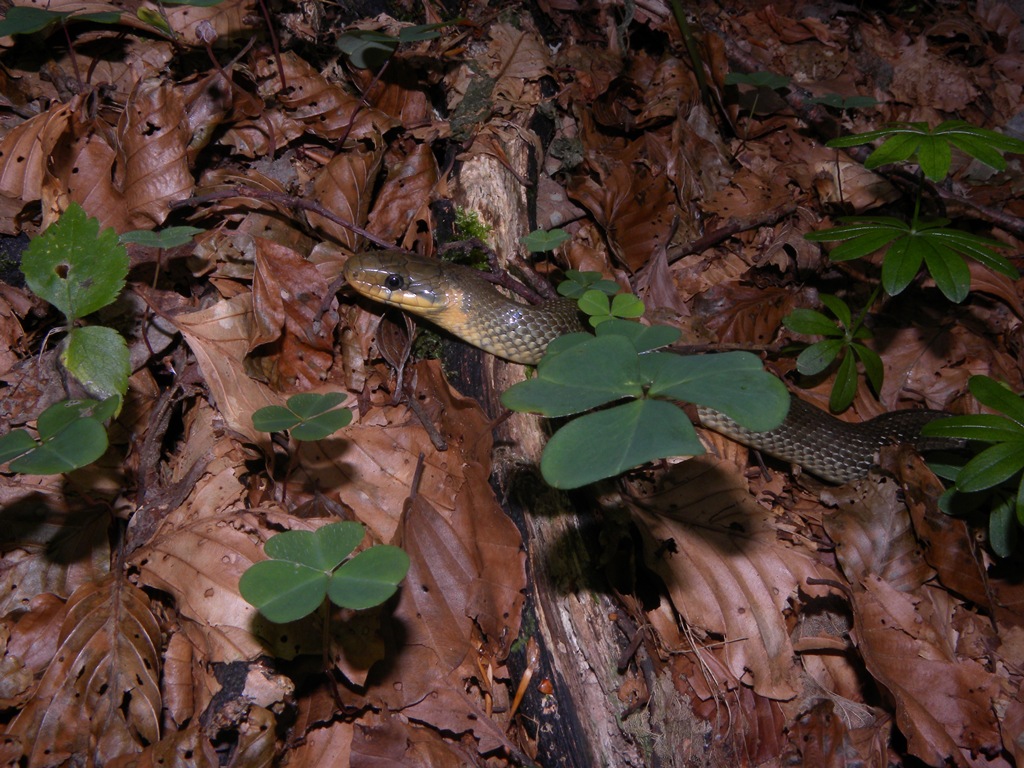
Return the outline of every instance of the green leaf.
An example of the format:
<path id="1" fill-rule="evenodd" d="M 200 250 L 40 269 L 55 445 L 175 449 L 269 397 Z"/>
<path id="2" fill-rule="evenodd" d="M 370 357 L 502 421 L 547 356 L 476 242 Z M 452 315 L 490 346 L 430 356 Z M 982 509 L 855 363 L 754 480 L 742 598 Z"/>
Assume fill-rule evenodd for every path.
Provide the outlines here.
<path id="1" fill-rule="evenodd" d="M 754 431 L 765 431 L 776 428 L 784 420 L 789 407 L 789 394 L 781 381 L 764 371 L 761 361 L 757 356 L 746 352 L 730 352 L 699 356 L 682 356 L 669 353 L 652 353 L 641 357 L 641 373 L 650 383 L 648 393 L 651 397 L 673 398 L 709 407 L 725 414 L 743 426 Z"/>
<path id="2" fill-rule="evenodd" d="M 892 130 L 885 129 L 838 137 L 827 142 L 826 146 L 830 148 L 846 148 L 856 146 L 860 146 L 890 135 Z"/>
<path id="3" fill-rule="evenodd" d="M 981 403 L 1004 414 L 1019 424 L 1024 425 L 1024 400 L 1004 385 L 986 376 L 972 376 L 967 383 L 972 395 Z"/>
<path id="4" fill-rule="evenodd" d="M 628 339 L 617 335 L 594 337 L 578 333 L 582 340 L 561 351 L 567 337 L 560 337 L 552 346 L 537 368 L 537 377 L 514 385 L 505 391 L 501 398 L 502 405 L 511 410 L 534 412 L 549 417 L 572 415 L 626 397 L 639 397 L 643 396 L 637 352 Z"/>
<path id="5" fill-rule="evenodd" d="M 876 393 L 880 393 L 884 377 L 884 366 L 880 357 L 875 351 L 861 344 L 854 343 L 849 346 L 863 365 L 868 380 L 872 388 Z"/>
<path id="6" fill-rule="evenodd" d="M 243 573 L 239 583 L 239 590 L 243 598 L 257 609 L 269 620 L 276 623 L 285 623 L 301 619 L 317 610 L 327 595 L 329 575 L 322 571 L 297 563 L 278 560 L 269 560 L 256 563 Z"/>
<path id="7" fill-rule="evenodd" d="M 916 238 L 910 237 L 903 237 L 894 243 L 884 258 L 881 275 L 883 287 L 890 295 L 895 296 L 902 292 L 913 280 L 920 269 L 924 256 L 923 250 L 919 245 Z"/>
<path id="8" fill-rule="evenodd" d="M 786 328 L 796 333 L 807 335 L 842 336 L 844 331 L 836 326 L 836 322 L 818 311 L 807 309 L 796 309 L 788 315 L 783 318 L 782 323 Z"/>
<path id="9" fill-rule="evenodd" d="M 1019 534 L 1019 526 L 1015 512 L 1014 498 L 1008 495 L 992 509 L 989 519 L 989 542 L 994 553 L 1000 557 L 1009 557 L 1016 550 Z"/>
<path id="10" fill-rule="evenodd" d="M 400 548 L 388 545 L 380 545 L 365 550 L 340 567 L 332 576 L 328 589 L 328 595 L 332 602 L 341 607 L 357 610 L 373 607 L 384 602 L 394 594 L 399 583 L 407 574 L 410 563 L 408 555 Z"/>
<path id="11" fill-rule="evenodd" d="M 614 317 L 621 318 L 638 318 L 642 316 L 645 310 L 644 303 L 632 293 L 620 293 L 612 297 L 610 310 L 610 314 Z"/>
<path id="12" fill-rule="evenodd" d="M 822 293 L 819 297 L 820 301 L 837 317 L 841 324 L 847 328 L 852 328 L 852 316 L 849 308 L 845 302 L 834 296 Z"/>
<path id="13" fill-rule="evenodd" d="M 832 411 L 838 413 L 848 408 L 856 394 L 857 388 L 857 373 L 854 355 L 846 354 L 840 362 L 830 396 L 829 406 Z"/>
<path id="14" fill-rule="evenodd" d="M 608 316 L 611 304 L 609 296 L 601 291 L 594 289 L 588 289 L 578 300 L 579 306 L 582 311 L 588 315 L 595 316 Z"/>
<path id="15" fill-rule="evenodd" d="M 917 160 L 922 171 L 927 178 L 934 181 L 939 181 L 945 178 L 949 171 L 951 164 L 951 152 L 949 143 L 943 137 L 923 137 L 917 151 Z"/>
<path id="16" fill-rule="evenodd" d="M 553 435 L 544 450 L 541 463 L 542 476 L 553 487 L 565 489 L 577 488 L 602 479 L 614 476 L 652 460 L 673 456 L 703 454 L 703 448 L 689 420 L 681 409 L 667 402 L 656 400 L 640 400 L 583 416 L 570 422 Z"/>
<path id="17" fill-rule="evenodd" d="M 401 43 L 415 42 L 435 39 L 439 37 L 439 30 L 456 22 L 451 22 L 416 25 L 401 28 L 399 32 L 398 38 Z"/>
<path id="18" fill-rule="evenodd" d="M 9 469 L 14 472 L 38 475 L 70 472 L 92 463 L 99 459 L 106 450 L 108 444 L 106 431 L 102 423 L 91 417 L 85 417 L 72 422 L 51 437 L 45 440 L 36 448 L 10 463 Z"/>
<path id="19" fill-rule="evenodd" d="M 974 415 L 952 416 L 935 420 L 925 425 L 920 433 L 927 437 L 937 437 L 994 443 L 1020 440 L 1024 440 L 1024 426 L 1003 416 L 988 414 L 978 414 Z"/>
<path id="20" fill-rule="evenodd" d="M 162 249 L 168 249 L 185 245 L 191 242 L 195 236 L 206 231 L 199 228 L 187 226 L 175 226 L 160 231 L 142 230 L 135 230 L 123 233 L 119 237 L 119 241 L 123 244 L 135 244 Z M 212 0 L 211 4 L 219 3 L 224 0 Z"/>
<path id="21" fill-rule="evenodd" d="M 552 251 L 564 243 L 571 239 L 570 235 L 563 230 L 558 228 L 550 230 L 535 230 L 520 240 L 529 252 L 533 253 L 540 253 Z"/>
<path id="22" fill-rule="evenodd" d="M 6 16 L 0 23 L 0 36 L 9 36 L 23 34 L 30 34 L 41 31 L 52 25 L 68 18 L 70 14 L 46 10 L 41 8 L 26 6 L 12 6 L 7 9 Z"/>
<path id="23" fill-rule="evenodd" d="M 1024 467 L 1024 440 L 1014 440 L 993 445 L 970 460 L 957 477 L 956 487 L 963 492 L 973 492 L 993 487 L 1012 477 Z"/>
<path id="24" fill-rule="evenodd" d="M 798 372 L 804 375 L 813 376 L 820 373 L 833 363 L 845 346 L 844 340 L 839 339 L 827 339 L 811 345 L 805 349 L 798 355 L 796 363 Z"/>
<path id="25" fill-rule="evenodd" d="M 76 203 L 71 203 L 60 219 L 30 243 L 23 256 L 22 267 L 27 283 L 33 292 L 59 309 L 72 322 L 113 302 L 123 288 L 129 265 L 127 253 L 117 240 L 116 234 L 111 227 L 100 233 L 97 219 L 86 217 L 84 210 Z"/>
<path id="26" fill-rule="evenodd" d="M 570 298 L 579 299 L 589 289 L 599 290 L 608 296 L 613 296 L 620 292 L 621 288 L 615 281 L 602 279 L 602 273 L 594 271 L 581 272 L 576 270 L 567 270 L 566 275 L 567 279 L 559 284 L 557 289 L 559 294 Z"/>
<path id="27" fill-rule="evenodd" d="M 347 56 L 354 66 L 364 69 L 379 69 L 393 54 L 397 49 L 399 42 L 397 38 L 372 30 L 354 30 L 343 34 L 337 39 L 337 46 L 341 52 Z"/>
<path id="28" fill-rule="evenodd" d="M 955 303 L 961 303 L 970 292 L 970 270 L 965 261 L 953 251 L 924 235 L 916 238 L 915 246 L 922 250 L 927 269 L 946 298 Z"/>
<path id="29" fill-rule="evenodd" d="M 346 394 L 338 392 L 322 393 L 302 393 L 290 397 L 287 402 L 287 407 L 277 406 L 267 406 L 256 411 L 252 416 L 254 427 L 260 431 L 275 432 L 290 430 L 293 438 L 300 441 L 314 441 L 323 439 L 349 424 L 354 416 L 348 408 L 332 410 L 347 398 Z"/>
<path id="30" fill-rule="evenodd" d="M 1009 248 L 1007 244 L 987 238 L 953 229 L 941 228 L 928 228 L 926 234 L 930 241 L 941 243 L 945 246 L 957 252 L 974 259 L 989 268 L 1012 279 L 1018 279 L 1020 275 L 1019 271 L 1005 258 L 993 250 L 993 248 Z"/>
<path id="31" fill-rule="evenodd" d="M 336 568 L 355 548 L 363 538 L 365 531 L 361 524 L 353 522 L 340 522 L 326 525 L 314 531 L 288 531 L 269 538 L 265 546 L 265 550 L 268 556 L 276 559 L 300 564 L 323 571 L 330 571 Z"/>
<path id="32" fill-rule="evenodd" d="M 292 411 L 283 406 L 266 406 L 255 411 L 252 417 L 254 428 L 263 432 L 279 432 L 288 430 L 302 421 Z"/>
<path id="33" fill-rule="evenodd" d="M 102 326 L 74 327 L 69 333 L 61 354 L 61 360 L 64 366 L 84 387 L 93 396 L 105 398 L 115 395 L 123 397 L 127 391 L 131 368 L 128 346 L 124 338 L 115 329 Z"/>
<path id="34" fill-rule="evenodd" d="M 353 417 L 352 410 L 343 408 L 325 413 L 315 418 L 300 424 L 291 429 L 290 435 L 296 440 L 302 442 L 312 442 L 324 439 L 350 424 Z"/>
<path id="35" fill-rule="evenodd" d="M 15 429 L 0 437 L 0 464 L 3 464 L 37 447 L 37 443 L 25 430 L 19 429 Z"/>
<path id="36" fill-rule="evenodd" d="M 645 353 L 675 343 L 681 337 L 681 330 L 670 326 L 660 325 L 646 326 L 636 322 L 613 318 L 607 322 L 600 325 L 596 330 L 596 336 L 616 335 L 623 336 L 630 340 L 638 353 Z"/>

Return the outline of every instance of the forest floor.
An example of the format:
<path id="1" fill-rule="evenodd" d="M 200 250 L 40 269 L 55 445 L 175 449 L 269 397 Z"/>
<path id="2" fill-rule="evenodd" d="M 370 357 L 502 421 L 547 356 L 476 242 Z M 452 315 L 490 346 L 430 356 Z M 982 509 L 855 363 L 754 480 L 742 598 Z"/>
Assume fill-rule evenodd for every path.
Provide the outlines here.
<path id="1" fill-rule="evenodd" d="M 338 286 L 346 258 L 380 244 L 434 256 L 456 236 L 451 219 L 483 222 L 485 240 L 512 268 L 530 259 L 519 239 L 532 230 L 563 229 L 570 238 L 537 262 L 541 271 L 596 270 L 643 298 L 649 319 L 681 328 L 692 350 L 752 349 L 803 398 L 827 409 L 833 384 L 856 383 L 849 422 L 916 405 L 975 414 L 967 382 L 980 373 L 1024 391 L 1022 283 L 978 263 L 933 258 L 890 297 L 882 252 L 846 262 L 828 258 L 834 245 L 804 239 L 850 215 L 946 218 L 955 229 L 995 239 L 1015 266 L 1024 240 L 1024 157 L 984 163 L 954 148 L 941 179 L 923 178 L 913 156 L 867 171 L 867 147 L 833 150 L 826 141 L 906 121 L 934 127 L 949 119 L 1024 138 L 1024 8 L 1018 2 L 690 4 L 687 34 L 665 1 L 411 2 L 153 4 L 146 0 L 15 0 L 48 17 L 8 12 L 0 42 L 0 230 L 5 238 L 0 303 L 0 415 L 33 435 L 47 406 L 104 389 L 72 378 L 61 363 L 65 317 L 24 284 L 16 255 L 74 204 L 116 233 L 191 225 L 199 230 L 185 245 L 128 244 L 130 272 L 119 300 L 77 323 L 114 327 L 127 339 L 131 376 L 103 458 L 69 474 L 0 473 L 0 759 L 5 766 L 310 765 L 1012 766 L 1024 763 L 1024 584 L 1013 513 L 990 525 L 987 508 L 956 518 L 938 510 L 942 484 L 916 456 L 885 450 L 882 473 L 833 488 L 776 461 L 762 468 L 745 448 L 707 432 L 707 457 L 646 465 L 571 501 L 589 518 L 594 574 L 562 589 L 567 600 L 609 600 L 608 628 L 622 651 L 581 671 L 614 681 L 600 712 L 581 704 L 543 654 L 582 654 L 571 639 L 554 642 L 536 625 L 536 585 L 557 553 L 538 551 L 503 509 L 506 494 L 493 463 L 530 464 L 537 456 L 491 437 L 499 411 L 452 389 L 438 360 L 405 361 L 404 327 Z M 238 582 L 272 535 L 344 520 L 364 525 L 365 544 L 400 545 L 411 564 L 395 598 L 367 611 L 325 607 L 304 620 L 274 625 L 240 596 Z M 834 365 L 808 380 L 786 347 L 815 340 L 782 325 L 794 309 L 824 310 L 821 295 L 838 297 L 863 318 L 885 374 L 878 388 Z M 344 393 L 355 421 L 333 436 L 305 443 L 255 429 L 253 413 L 303 391 Z M 570 750 L 551 733 L 606 720 L 618 733 Z M 487 201 L 463 172 L 482 163 L 509 201 Z M 516 495 L 529 520 L 546 513 L 521 489 Z M 955 304 L 940 290 L 959 283 L 966 296 Z"/>

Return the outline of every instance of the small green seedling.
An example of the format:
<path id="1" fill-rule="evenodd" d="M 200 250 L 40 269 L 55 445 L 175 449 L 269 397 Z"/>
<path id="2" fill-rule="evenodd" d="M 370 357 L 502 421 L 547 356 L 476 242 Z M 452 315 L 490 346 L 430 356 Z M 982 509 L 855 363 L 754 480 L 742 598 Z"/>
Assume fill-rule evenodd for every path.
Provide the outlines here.
<path id="1" fill-rule="evenodd" d="M 337 47 L 347 56 L 354 66 L 364 69 L 379 69 L 396 51 L 400 44 L 434 39 L 440 36 L 439 30 L 450 24 L 428 24 L 411 26 L 402 28 L 397 36 L 391 35 L 375 30 L 353 30 L 340 35 L 337 41 Z"/>
<path id="2" fill-rule="evenodd" d="M 596 327 L 611 318 L 633 319 L 641 317 L 645 310 L 643 302 L 632 293 L 623 293 L 619 285 L 612 280 L 603 279 L 600 272 L 582 272 L 575 270 L 568 270 L 566 274 L 567 279 L 558 286 L 558 292 L 564 296 L 577 299 L 580 310 L 586 314 L 592 327 Z"/>
<path id="3" fill-rule="evenodd" d="M 790 330 L 805 335 L 819 335 L 827 338 L 807 346 L 797 357 L 797 369 L 802 375 L 813 376 L 820 374 L 839 360 L 839 365 L 830 396 L 830 409 L 838 413 L 850 406 L 856 393 L 858 379 L 856 361 L 860 361 L 870 384 L 876 393 L 881 390 L 884 372 L 883 364 L 878 354 L 858 341 L 871 337 L 871 331 L 862 325 L 868 309 L 874 301 L 873 295 L 858 317 L 854 319 L 848 306 L 841 300 L 831 295 L 821 295 L 820 300 L 837 320 L 833 320 L 822 313 L 808 309 L 796 309 L 782 320 L 783 325 Z"/>
<path id="4" fill-rule="evenodd" d="M 22 269 L 28 286 L 38 296 L 53 305 L 65 315 L 67 334 L 62 344 L 61 359 L 64 366 L 92 395 L 102 399 L 115 395 L 123 397 L 127 390 L 130 368 L 128 347 L 123 337 L 113 329 L 102 326 L 79 326 L 78 321 L 115 301 L 124 286 L 129 266 L 128 254 L 111 227 L 101 232 L 97 219 L 88 217 L 78 203 L 71 203 L 60 219 L 30 243 L 23 256 Z"/>
<path id="5" fill-rule="evenodd" d="M 566 242 L 571 239 L 570 235 L 562 229 L 557 228 L 550 230 L 536 230 L 521 239 L 522 243 L 527 250 L 532 253 L 542 253 L 552 251 Z"/>
<path id="6" fill-rule="evenodd" d="M 314 441 L 323 439 L 349 424 L 353 416 L 351 410 L 344 408 L 336 409 L 348 396 L 343 393 L 331 392 L 322 394 L 304 393 L 294 395 L 288 399 L 286 406 L 267 406 L 256 411 L 253 415 L 253 424 L 257 430 L 268 432 L 290 431 L 290 435 L 297 441 Z"/>
<path id="7" fill-rule="evenodd" d="M 10 462 L 9 471 L 36 475 L 57 474 L 76 470 L 99 459 L 107 449 L 108 439 L 104 422 L 114 416 L 119 406 L 120 397 L 113 396 L 101 402 L 90 400 L 66 400 L 51 405 L 37 419 L 38 441 L 23 429 L 13 430 L 0 437 L 0 464 Z"/>
<path id="8" fill-rule="evenodd" d="M 723 80 L 725 85 L 741 85 L 748 86 L 754 89 L 752 98 L 748 98 L 749 104 L 748 113 L 751 118 L 756 117 L 759 102 L 766 97 L 777 100 L 777 98 L 772 92 L 784 89 L 790 84 L 790 78 L 769 71 L 761 71 L 750 73 L 728 72 Z"/>
<path id="9" fill-rule="evenodd" d="M 241 577 L 239 587 L 242 597 L 273 623 L 284 623 L 299 620 L 316 611 L 324 602 L 325 597 L 339 607 L 360 610 L 382 604 L 396 592 L 398 585 L 407 574 L 410 562 L 407 554 L 400 548 L 388 545 L 375 546 L 349 557 L 364 537 L 364 526 L 354 522 L 340 522 L 327 525 L 315 531 L 290 531 L 268 538 L 264 550 L 271 559 L 253 564 Z"/>
<path id="10" fill-rule="evenodd" d="M 989 540 L 993 550 L 999 556 L 1009 556 L 1015 550 L 1021 528 L 1024 524 L 1024 400 L 1003 385 L 985 376 L 972 376 L 968 382 L 969 390 L 978 401 L 1003 415 L 987 414 L 948 417 L 930 423 L 922 429 L 923 436 L 958 439 L 989 445 L 963 464 L 931 465 L 936 474 L 955 483 L 940 499 L 940 508 L 951 514 L 960 514 L 986 505 L 991 511 L 989 518 Z"/>
<path id="11" fill-rule="evenodd" d="M 856 109 L 869 109 L 878 105 L 878 101 L 872 97 L 857 95 L 846 97 L 833 93 L 829 93 L 821 96 L 813 97 L 808 100 L 811 103 L 817 104 L 844 112 Z"/>
<path id="12" fill-rule="evenodd" d="M 613 476 L 653 460 L 674 456 L 695 455 L 705 452 L 686 414 L 673 401 L 682 400 L 712 407 L 757 432 L 776 428 L 788 412 L 789 396 L 782 382 L 765 372 L 757 356 L 742 352 L 695 357 L 655 351 L 679 339 L 679 330 L 666 326 L 647 326 L 611 317 L 597 326 L 595 337 L 585 333 L 568 334 L 553 341 L 537 367 L 537 376 L 507 389 L 500 400 L 509 410 L 535 412 L 550 418 L 570 416 L 601 408 L 576 418 L 555 432 L 545 447 L 541 462 L 542 475 L 553 487 L 571 489 Z"/>
<path id="13" fill-rule="evenodd" d="M 589 290 L 597 290 L 608 296 L 614 296 L 622 290 L 618 283 L 603 278 L 602 273 L 594 271 L 580 271 L 571 269 L 566 272 L 566 279 L 558 285 L 557 290 L 559 294 L 570 298 L 579 299 Z"/>

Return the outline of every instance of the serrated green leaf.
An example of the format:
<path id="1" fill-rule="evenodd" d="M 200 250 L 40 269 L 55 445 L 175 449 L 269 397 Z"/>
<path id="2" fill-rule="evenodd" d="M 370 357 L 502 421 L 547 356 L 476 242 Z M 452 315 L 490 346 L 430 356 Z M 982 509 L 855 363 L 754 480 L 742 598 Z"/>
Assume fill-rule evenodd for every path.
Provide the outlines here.
<path id="1" fill-rule="evenodd" d="M 542 476 L 553 487 L 565 489 L 577 488 L 602 479 L 615 476 L 627 470 L 659 458 L 703 454 L 703 448 L 689 420 L 681 409 L 664 401 L 656 400 L 639 400 L 594 413 L 587 414 L 570 422 L 553 435 L 544 450 L 541 463 Z"/>
<path id="2" fill-rule="evenodd" d="M 683 356 L 666 353 L 654 353 L 640 357 L 641 374 L 649 383 L 648 396 L 676 399 L 712 408 L 725 414 L 743 426 L 754 431 L 767 431 L 780 425 L 785 418 L 789 405 L 789 394 L 781 381 L 764 371 L 761 361 L 757 356 L 746 352 L 728 352 L 701 356 Z"/>
<path id="3" fill-rule="evenodd" d="M 831 365 L 845 346 L 844 340 L 838 339 L 825 339 L 809 346 L 798 355 L 796 363 L 798 372 L 804 375 L 813 376 L 819 374 Z"/>
<path id="4" fill-rule="evenodd" d="M 14 472 L 29 474 L 58 474 L 72 471 L 88 465 L 99 459 L 107 449 L 108 443 L 106 431 L 103 425 L 95 419 L 87 417 L 74 421 L 30 452 L 11 462 L 8 468 Z"/>
<path id="5" fill-rule="evenodd" d="M 550 230 L 535 230 L 520 240 L 529 252 L 533 253 L 540 253 L 552 251 L 566 242 L 571 238 L 569 234 L 563 230 L 558 228 Z"/>
<path id="6" fill-rule="evenodd" d="M 1016 440 L 996 444 L 986 449 L 970 460 L 957 477 L 956 487 L 963 492 L 974 492 L 993 487 L 1012 477 L 1024 468 L 1024 440 Z"/>
<path id="7" fill-rule="evenodd" d="M 835 414 L 848 408 L 856 394 L 858 381 L 855 360 L 853 355 L 847 354 L 842 358 L 836 373 L 836 378 L 830 394 L 829 407 Z"/>
<path id="8" fill-rule="evenodd" d="M 807 335 L 842 336 L 844 331 L 836 326 L 836 322 L 825 315 L 815 310 L 801 308 L 793 311 L 782 319 L 782 323 L 786 328 L 796 333 Z"/>
<path id="9" fill-rule="evenodd" d="M 332 575 L 327 594 L 332 602 L 338 606 L 356 610 L 366 609 L 383 603 L 395 593 L 397 586 L 407 574 L 410 563 L 408 555 L 400 548 L 382 544 L 363 551 L 342 566 Z"/>
<path id="10" fill-rule="evenodd" d="M 32 34 L 40 31 L 69 17 L 69 13 L 61 13 L 40 8 L 27 6 L 13 6 L 8 8 L 5 17 L 0 23 L 0 36 L 9 36 L 23 34 Z"/>
<path id="11" fill-rule="evenodd" d="M 6 463 L 37 447 L 37 443 L 25 430 L 19 429 L 15 429 L 0 437 L 0 464 Z"/>
<path id="12" fill-rule="evenodd" d="M 123 233 L 119 237 L 119 241 L 123 244 L 135 244 L 162 249 L 168 249 L 185 245 L 192 241 L 195 236 L 204 232 L 205 230 L 189 226 L 175 226 L 160 231 L 142 230 L 135 230 Z M 215 0 L 216 4 L 224 0 Z"/>
<path id="13" fill-rule="evenodd" d="M 883 261 L 881 275 L 883 287 L 890 295 L 895 296 L 902 292 L 915 278 L 923 261 L 924 255 L 921 248 L 917 247 L 916 238 L 910 237 L 903 237 L 892 244 Z"/>
<path id="14" fill-rule="evenodd" d="M 971 393 L 978 401 L 987 406 L 1002 413 L 1019 424 L 1024 425 L 1024 400 L 1002 384 L 986 376 L 972 376 L 967 383 Z"/>
<path id="15" fill-rule="evenodd" d="M 22 267 L 27 283 L 33 292 L 59 309 L 72 322 L 113 302 L 123 288 L 129 265 L 127 253 L 117 240 L 117 235 L 111 227 L 100 233 L 98 220 L 88 217 L 78 203 L 71 203 L 60 219 L 39 236 L 33 239 L 23 254 Z"/>
<path id="16" fill-rule="evenodd" d="M 103 326 L 74 327 L 68 334 L 61 356 L 62 364 L 83 386 L 92 395 L 103 399 L 116 395 L 123 397 L 127 391 L 131 368 L 127 342 L 116 330 Z"/>
<path id="17" fill-rule="evenodd" d="M 301 619 L 317 610 L 326 598 L 329 579 L 328 573 L 296 563 L 277 560 L 257 562 L 242 574 L 239 584 L 239 590 L 243 598 L 269 620 L 276 623 L 285 623 Z"/>
<path id="18" fill-rule="evenodd" d="M 582 340 L 568 348 L 556 346 L 554 355 L 551 349 L 537 367 L 537 377 L 514 385 L 505 391 L 501 398 L 502 405 L 511 410 L 533 412 L 549 417 L 568 416 L 627 397 L 639 397 L 643 396 L 637 352 L 628 339 L 618 335 L 592 337 L 581 334 Z"/>

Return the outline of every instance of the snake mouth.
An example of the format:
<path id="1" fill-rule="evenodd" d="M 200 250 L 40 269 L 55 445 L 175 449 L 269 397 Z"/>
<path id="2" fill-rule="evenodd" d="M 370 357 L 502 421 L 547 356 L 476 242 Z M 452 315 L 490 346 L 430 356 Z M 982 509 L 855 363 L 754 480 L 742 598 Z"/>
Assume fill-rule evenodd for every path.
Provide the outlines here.
<path id="1" fill-rule="evenodd" d="M 429 315 L 442 312 L 448 308 L 449 302 L 446 294 L 437 290 L 430 285 L 409 276 L 396 273 L 385 268 L 363 266 L 358 263 L 358 257 L 354 257 L 345 265 L 344 272 L 347 283 L 358 293 L 368 298 L 421 315 Z"/>

